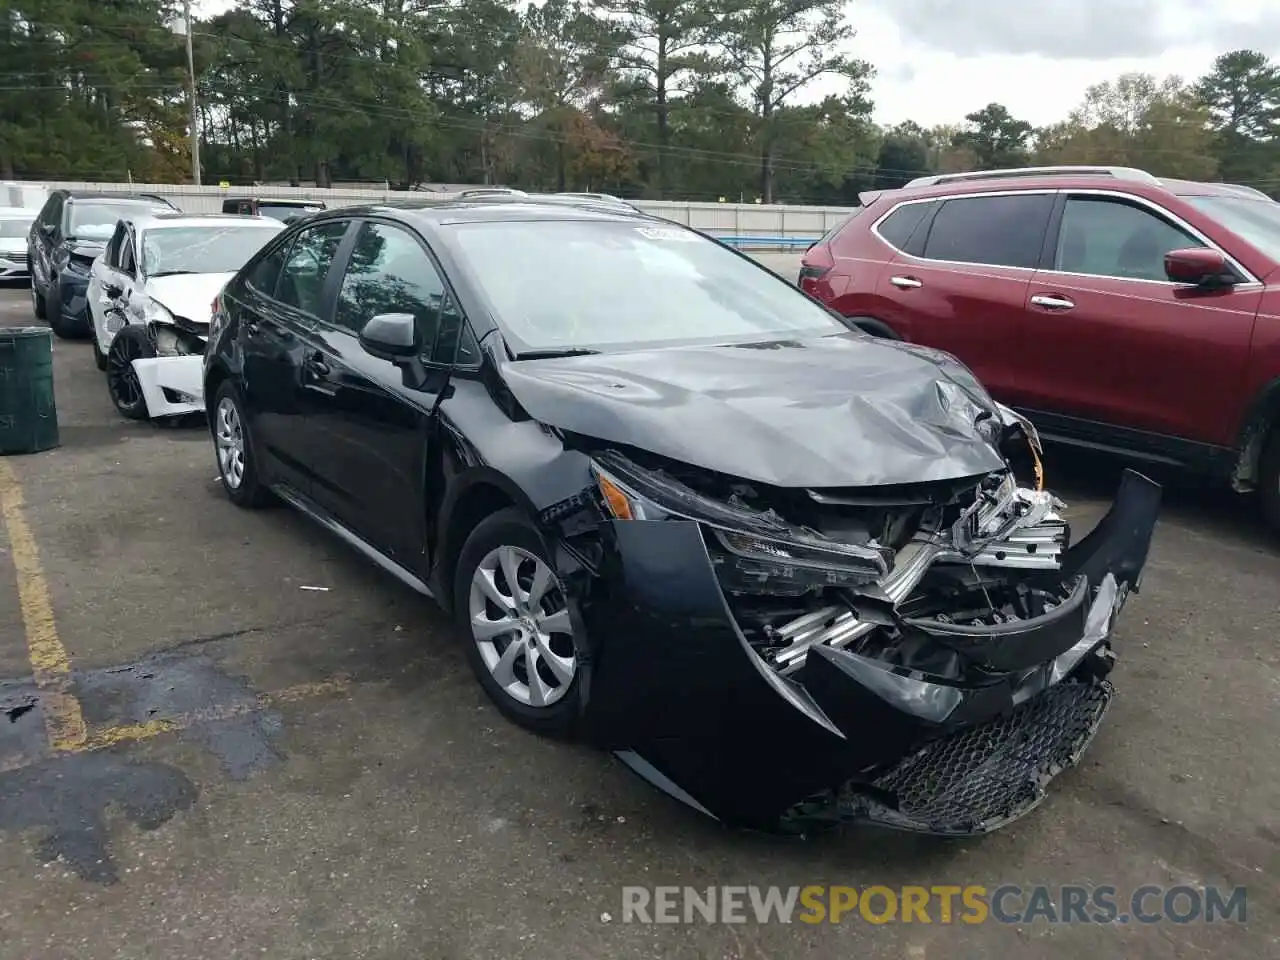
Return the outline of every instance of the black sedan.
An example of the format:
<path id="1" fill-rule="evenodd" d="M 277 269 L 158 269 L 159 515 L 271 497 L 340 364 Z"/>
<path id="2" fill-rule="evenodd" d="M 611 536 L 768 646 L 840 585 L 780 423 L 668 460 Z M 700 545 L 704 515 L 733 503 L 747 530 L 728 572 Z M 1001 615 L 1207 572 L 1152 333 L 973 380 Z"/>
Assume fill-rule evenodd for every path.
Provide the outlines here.
<path id="1" fill-rule="evenodd" d="M 1058 500 L 1043 487 L 1035 428 L 993 401 L 969 372 L 948 354 L 866 336 L 754 261 L 695 231 L 613 206 L 492 198 L 325 211 L 285 231 L 237 274 L 217 300 L 204 370 L 206 402 L 222 485 L 233 502 L 247 507 L 278 498 L 296 507 L 454 614 L 479 683 L 509 719 L 540 733 L 583 736 L 611 750 L 653 784 L 696 809 L 738 826 L 796 831 L 824 822 L 867 821 L 946 836 L 987 832 L 1030 810 L 1090 742 L 1111 699 L 1112 620 L 1141 581 L 1161 488 L 1130 471 L 1100 526 L 1073 546 Z"/>

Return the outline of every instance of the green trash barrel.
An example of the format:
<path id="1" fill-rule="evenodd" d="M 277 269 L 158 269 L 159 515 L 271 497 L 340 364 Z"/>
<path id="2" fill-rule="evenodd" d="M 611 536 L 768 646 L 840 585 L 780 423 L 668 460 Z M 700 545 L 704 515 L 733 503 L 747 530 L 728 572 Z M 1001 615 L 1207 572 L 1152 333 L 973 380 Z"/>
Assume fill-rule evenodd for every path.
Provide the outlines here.
<path id="1" fill-rule="evenodd" d="M 46 327 L 0 328 L 0 454 L 34 453 L 59 446 L 59 436 L 54 391 L 52 356 L 52 331 Z"/>

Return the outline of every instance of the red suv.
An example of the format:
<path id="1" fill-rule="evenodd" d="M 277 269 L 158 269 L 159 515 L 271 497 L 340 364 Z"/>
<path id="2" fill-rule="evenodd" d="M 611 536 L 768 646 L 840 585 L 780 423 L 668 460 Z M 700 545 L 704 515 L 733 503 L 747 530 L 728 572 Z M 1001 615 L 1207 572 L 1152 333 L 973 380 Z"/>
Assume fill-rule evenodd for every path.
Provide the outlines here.
<path id="1" fill-rule="evenodd" d="M 949 351 L 971 368 L 997 399 L 1029 416 L 1047 439 L 1187 468 L 1231 484 L 1239 491 L 1258 490 L 1269 523 L 1280 531 L 1280 204 L 1249 187 L 1159 179 L 1139 169 L 1113 167 L 1055 167 L 925 177 L 896 190 L 863 195 L 863 207 L 806 252 L 799 280 L 802 289 L 872 333 Z"/>

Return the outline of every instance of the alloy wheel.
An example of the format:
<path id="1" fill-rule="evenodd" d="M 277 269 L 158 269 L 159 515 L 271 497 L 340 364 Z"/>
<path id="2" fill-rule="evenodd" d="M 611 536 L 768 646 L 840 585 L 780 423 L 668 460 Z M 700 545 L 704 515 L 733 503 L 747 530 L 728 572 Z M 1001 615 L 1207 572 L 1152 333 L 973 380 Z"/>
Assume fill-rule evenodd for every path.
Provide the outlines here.
<path id="1" fill-rule="evenodd" d="M 143 401 L 142 389 L 133 365 L 133 360 L 141 356 L 141 352 L 133 342 L 126 338 L 113 346 L 108 355 L 107 376 L 109 390 L 115 403 L 122 409 L 132 410 Z"/>
<path id="2" fill-rule="evenodd" d="M 224 396 L 220 401 L 215 412 L 215 445 L 220 473 L 225 483 L 232 489 L 238 489 L 243 482 L 245 469 L 244 452 L 245 448 L 242 424 L 234 401 L 229 397 Z"/>
<path id="3" fill-rule="evenodd" d="M 574 640 L 563 588 L 547 563 L 529 551 L 505 544 L 490 551 L 482 560 L 473 574 L 469 597 L 470 628 L 484 663 L 497 683 L 513 700 L 534 708 L 551 707 L 569 691 L 577 669 Z"/>

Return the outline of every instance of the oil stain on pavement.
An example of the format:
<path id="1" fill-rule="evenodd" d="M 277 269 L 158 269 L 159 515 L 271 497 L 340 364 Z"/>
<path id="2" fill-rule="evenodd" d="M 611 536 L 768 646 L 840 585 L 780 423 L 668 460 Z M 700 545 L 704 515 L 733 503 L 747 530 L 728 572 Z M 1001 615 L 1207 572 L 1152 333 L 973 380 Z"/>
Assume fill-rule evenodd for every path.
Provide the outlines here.
<path id="1" fill-rule="evenodd" d="M 131 763 L 111 753 L 81 753 L 66 755 L 0 774 L 0 830 L 17 831 L 39 828 L 45 830 L 35 853 L 43 863 L 61 859 L 84 880 L 107 884 L 118 880 L 117 868 L 109 853 L 105 812 L 109 805 L 118 809 L 134 824 L 144 830 L 155 829 L 195 803 L 197 787 L 178 769 L 161 763 Z"/>
<path id="2" fill-rule="evenodd" d="M 131 762 L 124 754 L 124 745 L 167 732 L 203 748 L 216 757 L 226 775 L 240 781 L 284 759 L 276 742 L 282 718 L 243 679 L 231 676 L 206 654 L 165 654 L 126 666 L 74 673 L 70 683 L 91 733 L 87 750 L 53 753 L 45 736 L 40 698 L 33 680 L 0 681 L 0 831 L 44 830 L 35 852 L 43 862 L 61 859 L 84 880 L 110 884 L 119 878 L 110 852 L 105 813 L 109 807 L 119 809 L 131 823 L 144 830 L 156 829 L 196 802 L 198 787 L 178 768 L 158 762 Z"/>

